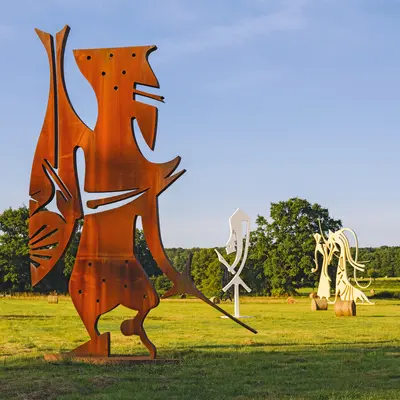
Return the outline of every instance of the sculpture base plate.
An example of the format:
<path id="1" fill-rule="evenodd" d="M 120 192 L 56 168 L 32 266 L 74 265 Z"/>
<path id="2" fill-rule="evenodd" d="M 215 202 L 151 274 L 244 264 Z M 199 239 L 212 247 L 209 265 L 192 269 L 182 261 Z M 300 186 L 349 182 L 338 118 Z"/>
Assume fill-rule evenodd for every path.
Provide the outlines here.
<path id="1" fill-rule="evenodd" d="M 243 316 L 234 317 L 239 319 L 244 318 L 254 318 L 254 316 L 253 316 L 241 315 Z M 230 318 L 224 315 L 219 317 L 222 318 Z"/>
<path id="2" fill-rule="evenodd" d="M 82 356 L 76 356 L 70 353 L 61 353 L 57 354 L 44 354 L 44 360 L 50 362 L 60 361 L 69 362 L 81 362 L 91 364 L 104 365 L 117 364 L 121 365 L 150 364 L 176 364 L 182 361 L 178 359 L 164 359 L 160 358 L 152 359 L 147 356 L 112 356 L 108 357 Z"/>

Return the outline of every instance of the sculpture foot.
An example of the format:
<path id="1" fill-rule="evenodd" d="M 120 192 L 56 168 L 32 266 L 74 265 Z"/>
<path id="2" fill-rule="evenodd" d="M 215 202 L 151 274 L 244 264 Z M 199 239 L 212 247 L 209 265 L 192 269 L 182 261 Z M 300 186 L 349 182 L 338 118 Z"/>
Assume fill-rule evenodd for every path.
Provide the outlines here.
<path id="1" fill-rule="evenodd" d="M 149 354 L 150 359 L 156 359 L 156 349 L 155 345 L 151 342 L 146 333 L 143 327 L 144 318 L 148 314 L 142 314 L 139 312 L 135 318 L 123 321 L 120 328 L 123 335 L 127 336 L 136 335 L 140 337 L 141 341 L 146 347 L 149 351 L 150 355 Z"/>
<path id="2" fill-rule="evenodd" d="M 70 354 L 76 356 L 89 356 L 110 357 L 110 333 L 106 332 L 95 338 L 90 340 L 82 345 L 71 351 Z"/>

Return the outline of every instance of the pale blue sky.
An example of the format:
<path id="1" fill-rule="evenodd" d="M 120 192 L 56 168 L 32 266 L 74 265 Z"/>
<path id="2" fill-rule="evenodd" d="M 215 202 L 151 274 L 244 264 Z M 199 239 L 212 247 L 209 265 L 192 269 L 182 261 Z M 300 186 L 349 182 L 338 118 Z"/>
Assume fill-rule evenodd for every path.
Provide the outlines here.
<path id="1" fill-rule="evenodd" d="M 34 31 L 35 27 L 54 34 L 67 23 L 71 27 L 66 56 L 66 82 L 74 105 L 81 118 L 91 126 L 95 124 L 97 109 L 94 94 L 74 63 L 72 49 L 156 44 L 159 48 L 149 59 L 161 85 L 160 94 L 165 96 L 167 103 L 159 105 L 159 128 L 156 148 L 150 159 L 161 162 L 179 155 L 188 172 L 160 196 L 161 230 L 166 247 L 222 246 L 228 238 L 228 218 L 238 206 L 255 220 L 257 213 L 268 217 L 270 203 L 298 196 L 328 207 L 332 215 L 357 232 L 361 246 L 400 245 L 400 192 L 399 185 L 400 157 L 400 2 L 393 0 L 96 0 L 0 0 L 1 89 L 0 94 L 0 151 L 1 183 L 0 210 L 28 202 L 29 175 L 34 151 L 43 120 L 48 94 L 48 65 L 44 50 Z"/>

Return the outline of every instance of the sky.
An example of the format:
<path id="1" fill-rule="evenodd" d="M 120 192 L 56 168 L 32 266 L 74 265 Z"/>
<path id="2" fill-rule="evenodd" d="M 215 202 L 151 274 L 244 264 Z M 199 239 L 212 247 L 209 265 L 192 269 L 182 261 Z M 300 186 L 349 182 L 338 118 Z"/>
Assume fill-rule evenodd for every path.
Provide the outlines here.
<path id="1" fill-rule="evenodd" d="M 72 103 L 82 120 L 93 128 L 97 117 L 97 104 L 93 91 L 75 64 L 72 49 L 152 45 L 159 47 L 148 59 L 160 83 L 158 94 L 165 96 L 165 104 L 159 104 L 158 136 L 155 151 L 144 151 L 151 161 L 165 162 L 179 155 L 187 172 L 159 197 L 161 232 L 165 247 L 223 247 L 229 235 L 228 219 L 238 207 L 251 216 L 253 229 L 257 215 L 269 216 L 270 203 L 300 197 L 329 209 L 330 215 L 356 231 L 360 246 L 400 245 L 400 192 L 398 175 L 400 170 L 400 0 L 40 0 L 0 1 L 0 188 L 0 210 L 27 204 L 31 166 L 47 103 L 49 80 L 47 56 L 34 28 L 54 34 L 68 24 L 71 28 L 66 50 L 65 66 L 66 82 Z"/>

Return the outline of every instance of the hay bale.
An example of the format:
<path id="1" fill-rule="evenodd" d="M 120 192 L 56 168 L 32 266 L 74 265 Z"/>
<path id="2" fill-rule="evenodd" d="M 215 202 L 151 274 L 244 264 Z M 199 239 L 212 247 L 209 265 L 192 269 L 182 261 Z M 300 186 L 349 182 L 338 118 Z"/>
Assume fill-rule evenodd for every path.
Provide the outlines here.
<path id="1" fill-rule="evenodd" d="M 287 303 L 290 304 L 294 304 L 295 303 L 295 299 L 292 297 L 288 297 L 287 299 Z"/>
<path id="2" fill-rule="evenodd" d="M 57 304 L 58 302 L 58 295 L 49 295 L 47 299 L 48 301 L 48 303 L 53 303 Z"/>
<path id="3" fill-rule="evenodd" d="M 312 292 L 309 294 L 309 298 L 311 299 L 318 298 L 318 296 L 316 292 Z"/>
<path id="4" fill-rule="evenodd" d="M 209 300 L 215 304 L 219 304 L 220 302 L 220 298 L 216 296 L 214 296 L 209 299 Z"/>
<path id="5" fill-rule="evenodd" d="M 311 303 L 311 309 L 312 311 L 327 310 L 328 308 L 328 303 L 326 298 L 312 298 Z"/>
<path id="6" fill-rule="evenodd" d="M 356 316 L 356 305 L 354 301 L 343 301 L 338 297 L 335 303 L 334 307 L 335 315 L 338 316 Z"/>

